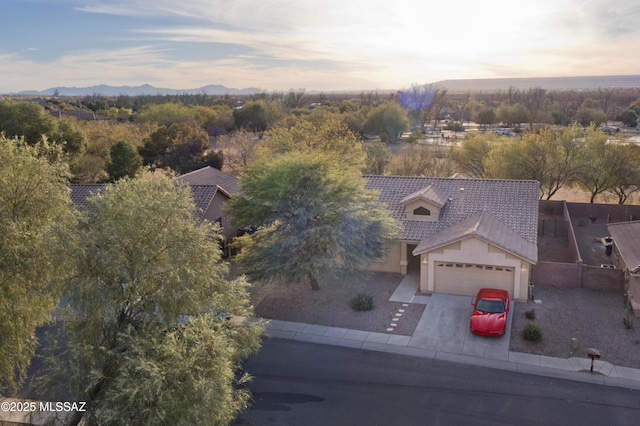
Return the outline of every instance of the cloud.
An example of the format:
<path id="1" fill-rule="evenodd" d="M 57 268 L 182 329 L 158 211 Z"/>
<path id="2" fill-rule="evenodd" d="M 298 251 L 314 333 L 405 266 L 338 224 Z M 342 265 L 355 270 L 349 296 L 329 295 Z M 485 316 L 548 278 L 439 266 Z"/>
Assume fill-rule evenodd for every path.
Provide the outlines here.
<path id="1" fill-rule="evenodd" d="M 74 8 L 74 13 L 60 13 L 69 22 L 58 28 L 46 20 L 37 26 L 41 36 L 27 39 L 21 47 L 14 46 L 13 59 L 25 69 L 23 87 L 109 83 L 136 84 L 147 83 L 169 87 L 194 86 L 217 83 L 235 87 L 257 86 L 268 89 L 286 89 L 292 87 L 326 90 L 346 88 L 390 88 L 453 78 L 637 73 L 623 37 L 631 38 L 637 30 L 634 21 L 640 22 L 640 6 L 629 0 L 538 0 L 534 2 L 450 0 L 446 2 L 417 2 L 413 0 L 325 0 L 321 2 L 302 0 L 114 0 L 38 0 L 33 2 Z M 8 63 L 3 69 L 3 83 L 19 81 L 20 69 Z M 74 33 L 79 23 L 93 30 L 81 39 Z M 63 43 L 45 43 L 53 31 Z M 42 50 L 28 51 L 29 46 Z"/>
<path id="2" fill-rule="evenodd" d="M 621 36 L 638 33 L 640 30 L 638 26 L 640 19 L 640 4 L 635 0 L 618 0 L 614 2 L 607 0 L 576 0 L 576 16 L 581 24 L 588 25 L 595 33 L 612 38 L 617 38 Z"/>

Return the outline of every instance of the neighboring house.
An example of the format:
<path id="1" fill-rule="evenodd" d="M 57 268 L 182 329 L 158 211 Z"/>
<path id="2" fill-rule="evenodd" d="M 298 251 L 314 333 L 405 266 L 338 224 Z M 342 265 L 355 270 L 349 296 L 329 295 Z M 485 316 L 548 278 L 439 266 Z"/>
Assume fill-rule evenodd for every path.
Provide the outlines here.
<path id="1" fill-rule="evenodd" d="M 221 224 L 224 237 L 228 240 L 232 239 L 236 234 L 237 230 L 231 226 L 230 219 L 225 213 L 221 207 L 228 202 L 231 196 L 237 194 L 240 190 L 240 183 L 238 178 L 234 177 L 212 167 L 208 166 L 182 175 L 176 178 L 176 181 L 193 186 L 194 193 L 200 187 L 213 187 L 217 188 L 215 193 L 204 210 L 204 218 Z M 199 199 L 196 195 L 196 203 Z M 207 201 L 203 199 L 203 203 Z"/>
<path id="2" fill-rule="evenodd" d="M 636 316 L 640 316 L 640 221 L 632 221 L 628 222 L 613 223 L 607 225 L 608 230 L 613 240 L 613 244 L 614 248 L 613 253 L 617 262 L 616 267 L 624 270 L 625 288 L 631 302 L 631 307 Z"/>
<path id="3" fill-rule="evenodd" d="M 228 243 L 236 234 L 236 229 L 231 226 L 228 218 L 221 207 L 229 200 L 231 196 L 239 191 L 239 180 L 236 178 L 211 167 L 205 167 L 175 178 L 177 182 L 191 186 L 192 193 L 200 219 L 205 219 L 213 223 L 219 223 L 222 228 L 222 234 L 225 238 L 223 249 L 228 255 Z M 88 208 L 87 198 L 93 194 L 98 194 L 104 190 L 105 184 L 71 184 L 71 196 L 73 203 L 82 208 Z"/>
<path id="4" fill-rule="evenodd" d="M 539 184 L 534 181 L 385 176 L 367 176 L 367 187 L 380 192 L 379 199 L 387 205 L 393 217 L 404 226 L 398 242 L 393 245 L 385 262 L 373 264 L 372 270 L 405 274 L 410 273 L 419 274 L 419 291 L 474 295 L 482 286 L 506 289 L 514 300 L 526 300 L 531 268 L 537 261 L 537 236 Z"/>

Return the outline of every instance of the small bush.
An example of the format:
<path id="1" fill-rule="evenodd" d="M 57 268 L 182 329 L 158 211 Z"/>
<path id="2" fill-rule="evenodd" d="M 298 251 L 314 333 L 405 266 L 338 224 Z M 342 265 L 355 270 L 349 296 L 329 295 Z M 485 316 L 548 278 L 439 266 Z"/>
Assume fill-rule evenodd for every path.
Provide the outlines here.
<path id="1" fill-rule="evenodd" d="M 530 320 L 534 320 L 536 316 L 535 311 L 536 310 L 532 309 L 530 310 L 529 310 L 524 313 L 526 318 Z"/>
<path id="2" fill-rule="evenodd" d="M 542 338 L 542 334 L 538 325 L 531 323 L 527 323 L 524 327 L 522 331 L 522 335 L 525 340 L 532 341 L 538 341 Z"/>
<path id="3" fill-rule="evenodd" d="M 444 128 L 446 130 L 448 130 L 456 132 L 462 132 L 466 131 L 464 125 L 458 122 L 455 122 L 451 121 L 453 122 L 448 122 Z"/>
<path id="4" fill-rule="evenodd" d="M 359 311 L 368 311 L 374 308 L 373 296 L 369 294 L 363 293 L 358 293 L 351 301 L 351 305 L 354 310 Z"/>

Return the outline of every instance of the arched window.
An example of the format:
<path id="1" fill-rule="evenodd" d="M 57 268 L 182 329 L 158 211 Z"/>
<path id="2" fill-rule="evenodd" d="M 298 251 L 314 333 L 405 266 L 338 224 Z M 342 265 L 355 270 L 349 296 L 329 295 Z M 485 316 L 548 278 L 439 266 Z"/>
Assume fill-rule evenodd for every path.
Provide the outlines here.
<path id="1" fill-rule="evenodd" d="M 429 210 L 422 206 L 418 207 L 419 208 L 414 209 L 413 213 L 414 215 L 429 216 L 431 214 Z"/>

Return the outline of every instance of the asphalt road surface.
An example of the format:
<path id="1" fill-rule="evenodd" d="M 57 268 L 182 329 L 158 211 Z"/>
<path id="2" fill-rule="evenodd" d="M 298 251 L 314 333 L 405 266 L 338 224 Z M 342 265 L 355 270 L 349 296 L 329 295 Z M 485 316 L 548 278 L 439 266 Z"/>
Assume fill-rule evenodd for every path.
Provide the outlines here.
<path id="1" fill-rule="evenodd" d="M 245 368 L 255 378 L 250 385 L 254 400 L 253 406 L 238 418 L 237 425 L 301 425 L 447 425 L 640 425 L 640 391 L 611 387 L 415 357 L 285 340 L 271 339 L 264 341 L 263 348 L 245 363 Z"/>

